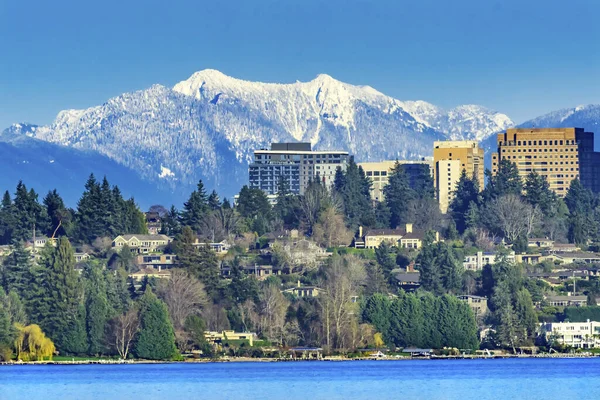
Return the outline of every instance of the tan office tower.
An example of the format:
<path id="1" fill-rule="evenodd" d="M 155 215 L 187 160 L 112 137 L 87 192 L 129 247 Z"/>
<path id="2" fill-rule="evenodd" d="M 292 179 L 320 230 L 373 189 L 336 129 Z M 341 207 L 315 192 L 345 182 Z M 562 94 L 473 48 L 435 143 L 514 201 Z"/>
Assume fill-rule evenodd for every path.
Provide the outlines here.
<path id="1" fill-rule="evenodd" d="M 492 173 L 496 174 L 500 160 L 505 159 L 517 164 L 520 176 L 524 179 L 531 171 L 535 171 L 539 174 L 545 176 L 552 190 L 560 196 L 565 196 L 572 180 L 579 178 L 584 186 L 596 192 L 598 191 L 599 179 L 599 165 L 598 161 L 599 153 L 594 152 L 594 138 L 592 132 L 586 132 L 580 128 L 515 128 L 498 135 L 497 139 L 498 151 L 492 154 Z"/>
<path id="2" fill-rule="evenodd" d="M 484 150 L 480 148 L 477 141 L 438 141 L 434 143 L 434 182 L 441 212 L 446 213 L 453 198 L 457 183 L 463 170 L 470 176 L 475 176 L 479 184 L 480 191 L 484 185 Z"/>

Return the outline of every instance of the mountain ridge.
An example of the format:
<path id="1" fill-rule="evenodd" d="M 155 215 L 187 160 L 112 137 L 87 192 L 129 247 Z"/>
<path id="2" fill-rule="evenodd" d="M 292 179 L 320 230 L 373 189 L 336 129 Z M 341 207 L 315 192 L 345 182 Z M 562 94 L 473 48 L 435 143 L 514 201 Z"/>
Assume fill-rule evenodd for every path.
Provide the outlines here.
<path id="1" fill-rule="evenodd" d="M 478 105 L 463 105 L 446 110 L 424 101 L 402 101 L 386 95 L 368 85 L 350 85 L 323 73 L 309 82 L 279 83 L 252 82 L 230 77 L 217 70 L 201 70 L 170 87 L 156 84 L 145 89 L 124 93 L 109 99 L 103 104 L 80 110 L 71 109 L 59 112 L 54 122 L 47 126 L 14 125 L 5 131 L 78 150 L 95 152 L 133 171 L 147 183 L 178 198 L 189 192 L 198 179 L 203 179 L 207 187 L 217 189 L 222 195 L 231 196 L 247 181 L 247 166 L 255 149 L 268 147 L 271 142 L 296 141 L 310 142 L 317 149 L 338 149 L 350 151 L 359 162 L 399 158 L 414 159 L 431 154 L 433 141 L 451 139 L 472 139 L 484 141 L 492 135 L 514 125 L 508 116 Z"/>

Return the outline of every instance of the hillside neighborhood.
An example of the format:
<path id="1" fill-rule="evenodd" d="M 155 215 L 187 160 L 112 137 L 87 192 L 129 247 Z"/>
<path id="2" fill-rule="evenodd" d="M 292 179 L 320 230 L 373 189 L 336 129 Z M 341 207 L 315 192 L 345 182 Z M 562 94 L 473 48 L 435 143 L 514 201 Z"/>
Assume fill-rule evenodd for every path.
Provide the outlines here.
<path id="1" fill-rule="evenodd" d="M 5 192 L 0 210 L 0 253 L 2 257 L 0 300 L 0 359 L 30 361 L 64 356 L 111 357 L 162 360 L 231 357 L 321 358 L 325 356 L 362 357 L 412 356 L 491 352 L 510 354 L 549 352 L 596 351 L 600 346 L 600 197 L 600 154 L 593 151 L 593 134 L 578 128 L 510 129 L 499 135 L 492 171 L 484 171 L 483 152 L 477 141 L 440 141 L 434 143 L 433 158 L 358 163 L 345 151 L 314 151 L 308 143 L 273 143 L 270 149 L 257 149 L 248 171 L 248 182 L 233 199 L 220 199 L 216 191 L 208 192 L 201 180 L 181 209 L 168 205 L 156 205 L 142 213 L 134 199 L 124 200 L 119 188 L 90 176 L 76 208 L 67 207 L 57 191 L 51 191 L 40 201 L 36 192 L 21 181 L 13 193 Z"/>

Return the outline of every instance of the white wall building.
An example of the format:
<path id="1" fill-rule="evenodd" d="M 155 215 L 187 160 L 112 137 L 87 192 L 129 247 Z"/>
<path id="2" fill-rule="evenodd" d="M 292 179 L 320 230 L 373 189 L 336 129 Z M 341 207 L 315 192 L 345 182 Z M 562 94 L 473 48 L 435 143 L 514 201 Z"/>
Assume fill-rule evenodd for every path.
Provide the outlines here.
<path id="1" fill-rule="evenodd" d="M 585 349 L 590 348 L 600 347 L 600 322 L 587 320 L 587 322 L 573 322 L 551 323 L 540 323 L 541 335 L 546 335 L 548 342 L 557 342 L 561 344 L 575 348 L 581 348 Z"/>
<path id="2" fill-rule="evenodd" d="M 482 270 L 485 265 L 490 264 L 494 264 L 499 258 L 498 253 L 490 252 L 479 252 L 474 255 L 466 256 L 463 263 L 464 270 L 474 270 L 472 271 Z M 514 263 L 515 261 L 515 252 L 510 252 L 507 256 L 507 261 Z"/>

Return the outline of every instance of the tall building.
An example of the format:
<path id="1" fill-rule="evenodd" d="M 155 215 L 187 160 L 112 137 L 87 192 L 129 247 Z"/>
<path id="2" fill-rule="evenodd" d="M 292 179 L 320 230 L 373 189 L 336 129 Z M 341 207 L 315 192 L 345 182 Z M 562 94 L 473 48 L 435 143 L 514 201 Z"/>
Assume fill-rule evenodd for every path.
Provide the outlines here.
<path id="1" fill-rule="evenodd" d="M 383 189 L 387 185 L 390 172 L 397 162 L 402 165 L 411 182 L 412 187 L 416 179 L 425 172 L 433 176 L 433 159 L 429 157 L 419 160 L 402 160 L 358 163 L 357 165 L 362 167 L 367 177 L 371 179 L 372 183 L 372 187 L 370 192 L 372 200 L 379 201 L 384 201 Z"/>
<path id="2" fill-rule="evenodd" d="M 345 170 L 348 162 L 348 152 L 342 151 L 312 151 L 310 143 L 272 143 L 270 150 L 263 149 L 254 151 L 254 160 L 249 166 L 249 186 L 263 190 L 268 195 L 276 195 L 280 175 L 284 177 L 288 184 L 292 193 L 297 194 L 303 194 L 310 181 L 318 180 L 328 186 L 332 186 L 337 168 Z"/>
<path id="3" fill-rule="evenodd" d="M 453 198 L 457 183 L 463 170 L 471 177 L 476 177 L 481 191 L 484 185 L 484 150 L 480 148 L 477 141 L 436 141 L 434 144 L 433 160 L 434 178 L 434 184 L 438 198 L 441 213 L 446 213 Z"/>
<path id="4" fill-rule="evenodd" d="M 514 128 L 498 135 L 497 140 L 497 152 L 492 154 L 492 169 L 493 175 L 497 173 L 499 162 L 504 159 L 508 160 L 516 164 L 520 176 L 524 179 L 531 171 L 535 171 L 539 174 L 545 176 L 552 190 L 560 196 L 565 196 L 572 180 L 579 178 L 584 186 L 596 192 L 600 192 L 600 153 L 594 152 L 594 138 L 592 132 L 586 132 L 581 128 Z"/>

